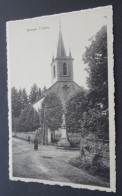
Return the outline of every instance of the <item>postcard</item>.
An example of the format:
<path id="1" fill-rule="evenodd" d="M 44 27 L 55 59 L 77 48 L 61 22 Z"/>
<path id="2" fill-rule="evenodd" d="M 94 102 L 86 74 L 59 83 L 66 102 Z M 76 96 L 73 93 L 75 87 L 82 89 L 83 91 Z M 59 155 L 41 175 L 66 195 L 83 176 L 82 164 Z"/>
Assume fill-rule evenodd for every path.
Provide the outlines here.
<path id="1" fill-rule="evenodd" d="M 37 182 L 51 185 L 70 186 L 74 188 L 83 188 L 93 190 L 99 190 L 111 192 L 116 192 L 115 147 L 115 130 L 114 91 L 114 75 L 113 70 L 114 66 L 113 51 L 113 18 L 112 6 L 105 6 L 92 9 L 83 10 L 72 12 L 14 21 L 8 21 L 6 25 L 7 37 L 7 53 L 8 75 L 8 102 L 9 112 L 8 116 L 9 124 L 9 176 L 10 180 L 18 181 L 19 180 L 26 182 Z"/>

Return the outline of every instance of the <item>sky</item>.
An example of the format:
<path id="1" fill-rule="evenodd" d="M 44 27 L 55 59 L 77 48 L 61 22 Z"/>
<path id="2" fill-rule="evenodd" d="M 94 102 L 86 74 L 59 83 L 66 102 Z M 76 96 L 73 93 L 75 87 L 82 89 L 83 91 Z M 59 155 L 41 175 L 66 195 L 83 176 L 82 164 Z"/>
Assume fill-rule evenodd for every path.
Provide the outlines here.
<path id="1" fill-rule="evenodd" d="M 9 78 L 10 87 L 15 86 L 18 90 L 20 87 L 26 89 L 29 94 L 31 86 L 35 83 L 42 89 L 45 85 L 48 89 L 52 85 L 51 74 L 51 68 L 52 56 L 56 57 L 57 48 L 59 32 L 59 23 L 61 23 L 61 28 L 64 44 L 66 51 L 67 55 L 69 55 L 69 48 L 71 51 L 72 56 L 74 59 L 73 67 L 74 73 L 74 81 L 81 86 L 87 89 L 86 78 L 88 75 L 85 69 L 86 66 L 83 61 L 82 57 L 85 52 L 85 47 L 89 46 L 91 42 L 88 40 L 93 36 L 101 29 L 101 27 L 107 24 L 107 9 L 106 8 L 102 9 L 97 9 L 59 14 L 58 15 L 46 16 L 35 18 L 16 21 L 11 21 L 7 23 L 7 47 Z"/>

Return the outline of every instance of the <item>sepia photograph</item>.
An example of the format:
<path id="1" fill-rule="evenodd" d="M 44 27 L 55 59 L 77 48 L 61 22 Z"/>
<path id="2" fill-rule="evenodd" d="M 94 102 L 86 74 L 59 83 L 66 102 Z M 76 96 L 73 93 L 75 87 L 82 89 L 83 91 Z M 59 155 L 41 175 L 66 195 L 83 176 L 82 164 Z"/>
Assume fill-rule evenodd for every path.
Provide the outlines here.
<path id="1" fill-rule="evenodd" d="M 70 186 L 74 188 L 86 188 L 92 190 L 101 190 L 111 192 L 116 192 L 115 152 L 114 91 L 114 83 L 113 36 L 112 6 L 108 6 L 72 12 L 27 19 L 22 20 L 8 21 L 6 25 L 7 39 L 8 88 L 8 105 L 9 111 L 8 115 L 9 125 L 9 176 L 10 180 L 42 183 L 51 185 Z"/>

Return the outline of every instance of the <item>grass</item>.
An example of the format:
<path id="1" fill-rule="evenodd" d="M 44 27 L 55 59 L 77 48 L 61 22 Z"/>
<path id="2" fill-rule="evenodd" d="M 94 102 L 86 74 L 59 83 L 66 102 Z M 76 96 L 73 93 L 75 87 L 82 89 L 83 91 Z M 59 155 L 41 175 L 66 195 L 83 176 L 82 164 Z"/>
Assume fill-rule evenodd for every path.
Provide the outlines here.
<path id="1" fill-rule="evenodd" d="M 109 172 L 110 174 L 109 168 L 107 168 L 100 166 L 101 165 L 96 166 L 92 164 L 92 165 L 87 162 L 83 161 L 80 155 L 79 157 L 70 159 L 70 161 L 69 161 L 72 166 L 73 164 L 73 166 L 84 170 L 88 172 L 88 173 L 100 178 L 100 179 L 104 180 L 109 183 L 110 181 L 110 177 Z"/>

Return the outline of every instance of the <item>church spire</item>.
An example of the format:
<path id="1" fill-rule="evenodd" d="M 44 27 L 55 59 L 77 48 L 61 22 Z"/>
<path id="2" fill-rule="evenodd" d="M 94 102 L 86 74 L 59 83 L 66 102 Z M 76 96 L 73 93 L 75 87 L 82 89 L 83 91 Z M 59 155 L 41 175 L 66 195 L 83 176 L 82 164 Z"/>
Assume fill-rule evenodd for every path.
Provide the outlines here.
<path id="1" fill-rule="evenodd" d="M 72 58 L 71 51 L 69 48 L 69 57 Z"/>
<path id="2" fill-rule="evenodd" d="M 64 45 L 63 40 L 61 29 L 61 24 L 59 24 L 59 36 L 57 50 L 57 58 L 64 57 L 66 56 L 66 53 Z"/>

